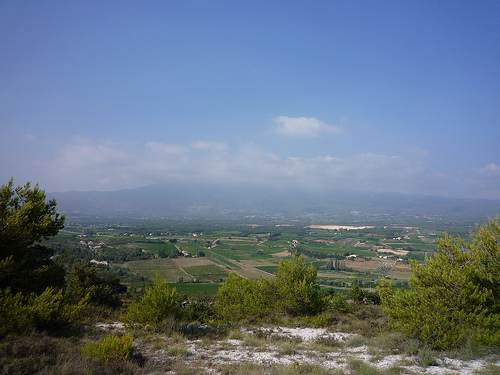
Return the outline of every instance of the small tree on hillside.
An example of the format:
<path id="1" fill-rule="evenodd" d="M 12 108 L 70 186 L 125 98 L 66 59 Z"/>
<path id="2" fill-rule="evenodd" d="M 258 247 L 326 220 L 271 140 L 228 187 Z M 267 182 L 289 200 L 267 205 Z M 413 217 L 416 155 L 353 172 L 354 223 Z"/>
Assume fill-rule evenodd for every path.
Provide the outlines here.
<path id="1" fill-rule="evenodd" d="M 291 260 L 287 261 L 281 260 L 276 274 L 275 285 L 278 297 L 277 308 L 291 315 L 313 315 L 321 311 L 324 307 L 324 302 L 319 291 L 319 285 L 317 281 L 317 272 L 313 265 L 307 266 L 304 259 L 296 252 Z"/>
<path id="2" fill-rule="evenodd" d="M 276 299 L 271 286 L 271 282 L 263 278 L 259 280 L 251 278 L 245 279 L 233 272 L 228 277 L 222 286 L 218 289 L 217 296 L 217 300 L 215 304 L 215 308 L 218 315 L 222 320 L 236 322 L 244 319 L 253 318 L 260 318 L 264 317 L 268 309 L 274 305 Z"/>
<path id="3" fill-rule="evenodd" d="M 359 285 L 353 284 L 350 289 L 348 294 L 349 294 L 350 299 L 351 299 L 355 302 L 360 304 L 363 303 L 364 297 L 365 299 L 365 295 L 364 291 L 358 286 Z"/>
<path id="4" fill-rule="evenodd" d="M 411 262 L 411 270 L 413 274 L 409 280 L 412 290 L 394 290 L 391 282 L 381 279 L 379 289 L 384 311 L 390 318 L 391 327 L 399 329 L 428 343 L 435 348 L 442 349 L 460 346 L 468 340 L 472 342 L 486 344 L 500 344 L 500 221 L 497 215 L 496 220 L 490 219 L 489 225 L 477 226 L 477 233 L 471 233 L 473 243 L 468 243 L 459 237 L 448 236 L 438 241 L 438 251 L 433 259 L 426 259 L 426 265 L 419 265 L 415 262 Z"/>
<path id="5" fill-rule="evenodd" d="M 29 182 L 22 186 L 15 187 L 12 178 L 8 184 L 1 187 L 0 192 L 0 289 L 8 288 L 13 292 L 19 292 L 28 293 L 32 292 L 41 293 L 49 286 L 62 286 L 64 282 L 64 270 L 50 259 L 55 252 L 37 243 L 56 235 L 64 226 L 65 217 L 57 213 L 55 200 L 46 201 L 45 192 L 39 188 L 38 184 L 32 188 Z"/>
<path id="6" fill-rule="evenodd" d="M 128 315 L 123 319 L 130 325 L 148 326 L 154 328 L 164 323 L 169 319 L 179 320 L 181 317 L 181 311 L 180 306 L 181 300 L 175 288 L 171 288 L 166 281 L 157 273 L 153 286 L 146 286 L 145 290 L 139 302 L 134 303 L 130 306 Z"/>
<path id="7" fill-rule="evenodd" d="M 120 283 L 119 279 L 111 274 L 104 274 L 99 271 L 98 267 L 94 265 L 77 263 L 73 265 L 72 270 L 68 278 L 67 295 L 76 302 L 86 298 L 90 304 L 97 306 L 106 306 L 114 309 L 119 308 L 122 304 L 119 296 L 127 291 L 127 287 Z"/>
<path id="8" fill-rule="evenodd" d="M 65 273 L 62 267 L 51 260 L 52 250 L 39 244 L 41 240 L 55 236 L 64 225 L 64 217 L 57 213 L 55 200 L 46 201 L 45 192 L 36 185 L 33 189 L 30 183 L 15 188 L 12 179 L 8 184 L 1 187 L 0 192 L 0 335 L 7 333 L 27 334 L 35 330 L 61 333 L 68 324 L 79 320 L 87 299 L 83 298 L 75 304 L 69 303 L 62 289 Z"/>
<path id="9" fill-rule="evenodd" d="M 296 253 L 292 259 L 288 261 L 281 260 L 274 282 L 261 277 L 259 280 L 242 278 L 234 273 L 230 274 L 217 293 L 216 310 L 221 319 L 227 321 L 239 321 L 245 319 L 258 319 L 267 317 L 274 312 L 283 312 L 292 316 L 313 315 L 321 311 L 325 306 L 325 301 L 320 294 L 316 271 L 313 265 L 307 266 L 303 258 Z"/>

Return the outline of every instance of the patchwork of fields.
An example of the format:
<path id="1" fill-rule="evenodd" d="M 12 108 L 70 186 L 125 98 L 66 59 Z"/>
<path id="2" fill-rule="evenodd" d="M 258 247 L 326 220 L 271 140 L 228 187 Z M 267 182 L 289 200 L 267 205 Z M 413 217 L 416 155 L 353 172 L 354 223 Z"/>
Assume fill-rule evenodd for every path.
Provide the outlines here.
<path id="1" fill-rule="evenodd" d="M 281 260 L 290 257 L 293 252 L 298 251 L 306 257 L 306 261 L 317 268 L 319 281 L 326 287 L 345 286 L 357 283 L 371 287 L 377 283 L 379 277 L 383 276 L 397 282 L 406 282 L 410 274 L 409 262 L 402 259 L 409 253 L 417 254 L 429 251 L 429 236 L 424 243 L 418 235 L 408 230 L 400 231 L 405 235 L 397 239 L 375 234 L 376 228 L 369 226 L 317 226 L 307 227 L 308 232 L 299 236 L 291 232 L 278 234 L 258 233 L 252 236 L 239 237 L 238 232 L 224 233 L 216 233 L 209 235 L 197 234 L 176 239 L 176 248 L 180 251 L 187 252 L 193 256 L 171 259 L 158 258 L 126 262 L 128 269 L 152 279 L 157 272 L 171 283 L 221 284 L 231 271 L 245 278 L 273 278 Z M 329 269 L 327 265 L 335 259 L 342 261 L 342 269 Z M 196 256 L 201 250 L 203 257 Z"/>
<path id="2" fill-rule="evenodd" d="M 93 233 L 92 238 L 86 238 L 71 228 L 59 236 L 60 242 L 74 241 L 80 246 L 89 249 L 97 261 L 107 261 L 135 276 L 127 283 L 140 289 L 157 274 L 169 282 L 191 292 L 201 291 L 214 293 L 232 271 L 245 278 L 264 278 L 273 279 L 281 260 L 289 258 L 296 251 L 317 269 L 319 281 L 323 288 L 345 288 L 355 283 L 366 288 L 372 288 L 377 285 L 379 277 L 389 278 L 396 283 L 407 283 L 410 274 L 409 259 L 423 262 L 426 256 L 431 256 L 436 249 L 436 237 L 444 234 L 436 230 L 390 225 L 381 226 L 365 225 L 278 225 L 242 224 L 229 226 L 223 230 L 194 230 L 194 223 L 190 229 L 173 231 L 165 229 L 153 231 L 144 228 L 121 230 L 123 226 L 93 227 L 78 230 Z"/>

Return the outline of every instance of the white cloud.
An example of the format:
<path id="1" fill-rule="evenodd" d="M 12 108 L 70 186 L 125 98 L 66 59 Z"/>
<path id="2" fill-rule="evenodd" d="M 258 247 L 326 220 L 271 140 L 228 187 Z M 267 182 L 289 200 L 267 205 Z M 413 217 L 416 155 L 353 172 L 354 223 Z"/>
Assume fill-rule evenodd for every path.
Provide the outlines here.
<path id="1" fill-rule="evenodd" d="M 184 154 L 189 152 L 188 148 L 185 147 L 180 145 L 174 144 L 168 144 L 160 143 L 152 141 L 153 142 L 150 142 L 146 143 L 146 147 L 150 149 L 152 151 L 156 153 L 162 153 L 175 155 L 178 154 Z"/>
<path id="2" fill-rule="evenodd" d="M 477 170 L 477 171 L 471 178 L 467 180 L 468 184 L 470 187 L 470 195 L 480 198 L 495 199 L 500 199 L 500 166 L 494 163 L 490 163 L 484 167 Z"/>
<path id="3" fill-rule="evenodd" d="M 190 146 L 207 151 L 202 154 L 189 153 L 186 147 L 180 145 L 149 142 L 143 146 L 105 142 L 92 142 L 80 140 L 61 149 L 59 157 L 46 163 L 46 168 L 50 169 L 50 174 L 59 187 L 53 190 L 84 190 L 101 189 L 110 190 L 135 187 L 171 181 L 185 181 L 228 184 L 236 186 L 243 184 L 253 184 L 278 187 L 283 186 L 295 186 L 300 188 L 414 192 L 421 188 L 422 174 L 426 173 L 423 165 L 396 157 L 374 154 L 362 154 L 344 158 L 338 158 L 327 155 L 312 158 L 294 157 L 282 157 L 264 150 L 254 144 L 244 144 L 237 153 L 228 153 L 226 144 L 209 141 L 200 141 Z"/>
<path id="4" fill-rule="evenodd" d="M 127 145 L 108 141 L 93 142 L 87 139 L 80 138 L 73 143 L 67 144 L 60 148 L 57 157 L 53 160 L 45 160 L 43 163 L 48 176 L 51 180 L 52 184 L 56 183 L 58 187 L 53 190 L 63 191 L 72 189 L 83 190 L 87 190 L 113 188 L 118 185 L 112 183 L 118 181 L 123 181 L 129 173 L 128 169 L 134 162 L 134 155 L 129 152 Z"/>
<path id="5" fill-rule="evenodd" d="M 479 169 L 479 174 L 485 177 L 500 177 L 500 166 L 496 165 L 498 164 L 491 163 L 489 164 L 483 168 Z"/>
<path id="6" fill-rule="evenodd" d="M 328 125 L 314 118 L 309 118 L 301 117 L 295 118 L 284 116 L 280 116 L 275 119 L 275 122 L 279 124 L 275 129 L 276 134 L 294 137 L 307 137 L 311 138 L 318 137 L 322 133 L 338 134 L 342 132 L 340 128 L 336 126 Z"/>
<path id="7" fill-rule="evenodd" d="M 227 149 L 227 145 L 226 144 L 221 142 L 207 141 L 199 141 L 192 143 L 191 146 L 196 149 L 217 152 L 225 151 Z"/>
<path id="8" fill-rule="evenodd" d="M 427 158 L 419 157 L 418 152 L 398 156 L 373 153 L 356 154 L 345 157 L 338 157 L 334 155 L 322 155 L 315 157 L 281 156 L 263 149 L 252 143 L 243 144 L 238 151 L 230 151 L 226 143 L 204 140 L 187 145 L 152 141 L 144 144 L 115 142 L 107 140 L 95 140 L 84 138 L 74 138 L 71 142 L 57 146 L 57 142 L 45 142 L 45 149 L 40 149 L 38 158 L 19 158 L 14 172 L 5 170 L 6 180 L 12 175 L 16 181 L 35 181 L 48 191 L 89 190 L 114 190 L 137 187 L 155 183 L 179 182 L 221 184 L 232 186 L 255 185 L 274 187 L 296 187 L 302 189 L 328 190 L 379 191 L 451 196 L 494 198 L 500 199 L 500 166 L 494 163 L 470 172 L 439 174 L 430 171 Z"/>
<path id="9" fill-rule="evenodd" d="M 99 168 L 126 164 L 129 160 L 127 152 L 113 145 L 99 144 L 80 144 L 78 145 L 68 145 L 63 148 L 60 163 L 74 167 Z"/>

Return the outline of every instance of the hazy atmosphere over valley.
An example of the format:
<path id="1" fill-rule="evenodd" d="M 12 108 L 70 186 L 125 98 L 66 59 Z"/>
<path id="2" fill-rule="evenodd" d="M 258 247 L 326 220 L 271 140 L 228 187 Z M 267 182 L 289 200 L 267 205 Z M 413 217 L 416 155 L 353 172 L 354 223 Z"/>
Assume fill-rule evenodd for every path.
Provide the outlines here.
<path id="1" fill-rule="evenodd" d="M 282 189 L 322 194 L 337 191 L 419 194 L 448 197 L 500 199 L 500 22 L 500 3 L 496 1 L 314 1 L 71 1 L 30 2 L 9 0 L 0 2 L 0 178 L 4 184 L 13 176 L 15 183 L 38 182 L 47 192 L 122 190 L 157 184 L 168 184 L 233 188 Z"/>

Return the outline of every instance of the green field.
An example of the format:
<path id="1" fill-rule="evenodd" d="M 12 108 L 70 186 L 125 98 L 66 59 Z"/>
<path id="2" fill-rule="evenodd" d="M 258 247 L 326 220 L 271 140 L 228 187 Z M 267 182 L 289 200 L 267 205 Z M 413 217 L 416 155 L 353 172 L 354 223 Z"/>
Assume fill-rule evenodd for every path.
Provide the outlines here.
<path id="1" fill-rule="evenodd" d="M 198 283 L 171 283 L 170 286 L 175 287 L 178 293 L 189 295 L 194 295 L 199 293 L 213 295 L 217 294 L 217 292 L 221 284 L 215 283 L 208 284 Z"/>
<path id="2" fill-rule="evenodd" d="M 192 275 L 196 278 L 201 281 L 219 281 L 219 279 L 226 278 L 229 272 L 229 270 L 225 268 L 222 268 L 216 265 L 202 265 L 199 266 L 184 267 L 184 270 L 188 273 Z"/>
<path id="3" fill-rule="evenodd" d="M 157 272 L 161 277 L 166 279 L 169 282 L 175 282 L 181 277 L 187 277 L 186 273 L 181 270 L 175 263 L 173 259 L 165 258 L 161 258 L 157 259 L 152 259 L 133 261 L 127 262 L 126 266 L 132 271 L 140 274 L 153 280 Z"/>
<path id="4" fill-rule="evenodd" d="M 256 268 L 268 273 L 275 274 L 277 271 L 278 270 L 278 266 L 258 266 Z"/>
<path id="5" fill-rule="evenodd" d="M 380 271 L 395 281 L 406 281 L 410 273 L 407 269 L 377 270 L 377 263 L 369 260 L 396 263 L 397 258 L 403 258 L 406 264 L 410 258 L 423 263 L 425 256 L 432 257 L 437 248 L 436 238 L 444 232 L 435 229 L 412 227 L 404 227 L 385 223 L 365 231 L 330 230 L 315 228 L 309 228 L 305 225 L 281 223 L 256 226 L 252 224 L 224 224 L 222 228 L 212 229 L 218 224 L 187 222 L 181 225 L 175 221 L 175 229 L 155 223 L 156 229 L 145 228 L 142 220 L 138 226 L 117 224 L 75 228 L 63 231 L 55 240 L 59 248 L 84 247 L 91 242 L 94 246 L 102 243 L 102 249 L 92 253 L 93 258 L 97 255 L 106 256 L 108 261 L 118 263 L 128 259 L 124 264 L 139 277 L 154 278 L 157 272 L 171 283 L 176 283 L 181 277 L 186 283 L 180 285 L 184 288 L 202 288 L 203 283 L 187 283 L 194 279 L 211 283 L 218 283 L 233 271 L 244 277 L 261 277 L 272 278 L 278 268 L 282 256 L 296 250 L 306 257 L 307 264 L 313 264 L 318 271 L 318 275 L 326 281 L 341 281 L 350 284 L 355 280 L 366 282 L 376 282 Z M 327 270 L 325 265 L 330 264 L 329 255 L 334 255 L 341 261 L 348 264 L 344 270 Z M 176 253 L 177 249 L 188 252 L 192 257 L 180 255 L 178 259 L 158 258 L 159 255 Z M 380 248 L 390 250 L 404 249 L 407 253 L 392 254 L 388 251 L 377 252 Z M 357 254 L 358 263 L 348 262 L 348 254 Z M 93 231 L 93 236 L 79 237 L 79 233 L 88 233 Z M 379 260 L 379 255 L 387 256 L 384 260 Z M 168 241 L 175 239 L 175 244 Z"/>

